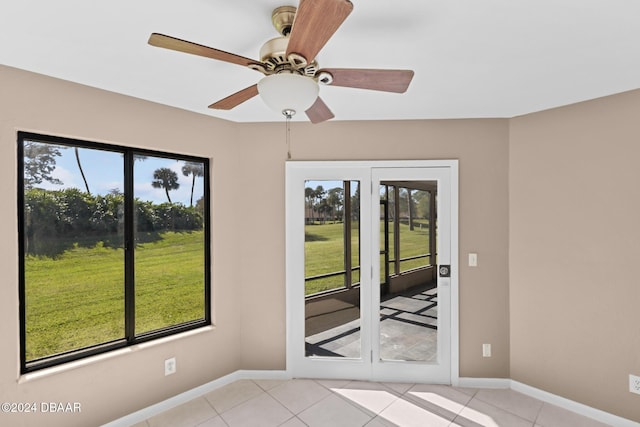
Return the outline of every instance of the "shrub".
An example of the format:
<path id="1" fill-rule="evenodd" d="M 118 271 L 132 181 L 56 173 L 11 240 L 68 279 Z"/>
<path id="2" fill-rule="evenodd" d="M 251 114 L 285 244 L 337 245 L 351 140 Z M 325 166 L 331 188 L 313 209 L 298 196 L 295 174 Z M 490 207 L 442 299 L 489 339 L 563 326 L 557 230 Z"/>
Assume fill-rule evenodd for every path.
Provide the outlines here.
<path id="1" fill-rule="evenodd" d="M 120 194 L 92 195 L 75 188 L 60 190 L 48 190 L 34 188 L 24 190 L 24 222 L 25 252 L 36 255 L 51 255 L 60 252 L 74 244 L 80 244 L 84 246 L 92 246 L 101 241 L 105 246 L 122 245 L 121 237 L 123 232 L 124 208 L 124 196 Z M 162 203 L 157 205 L 151 202 L 135 199 L 135 223 L 136 231 L 142 233 L 158 233 L 168 231 L 176 232 L 198 230 L 202 229 L 204 223 L 202 214 L 194 207 L 187 207 L 181 204 Z"/>

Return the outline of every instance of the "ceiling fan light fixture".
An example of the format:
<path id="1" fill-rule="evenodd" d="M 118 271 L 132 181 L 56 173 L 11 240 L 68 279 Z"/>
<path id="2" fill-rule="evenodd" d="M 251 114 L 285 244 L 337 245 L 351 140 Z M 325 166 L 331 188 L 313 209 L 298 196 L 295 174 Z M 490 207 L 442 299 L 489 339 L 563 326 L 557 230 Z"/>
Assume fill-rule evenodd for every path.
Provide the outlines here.
<path id="1" fill-rule="evenodd" d="M 317 83 L 314 79 L 297 74 L 289 73 L 280 73 L 267 76 L 261 79 L 258 83 L 258 92 L 265 103 L 268 107 L 280 113 L 292 115 L 290 111 L 297 112 L 303 112 L 308 110 L 315 102 L 318 97 L 319 91 L 319 87 Z"/>

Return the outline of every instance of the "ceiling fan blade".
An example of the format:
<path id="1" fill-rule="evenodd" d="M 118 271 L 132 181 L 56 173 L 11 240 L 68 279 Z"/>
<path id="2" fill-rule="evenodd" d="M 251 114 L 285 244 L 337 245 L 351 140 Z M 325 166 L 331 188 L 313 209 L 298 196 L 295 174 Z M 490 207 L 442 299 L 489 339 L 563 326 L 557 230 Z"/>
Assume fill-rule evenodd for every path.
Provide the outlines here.
<path id="1" fill-rule="evenodd" d="M 214 109 L 225 110 L 229 110 L 252 98 L 258 94 L 257 84 L 254 84 L 225 98 L 210 105 L 208 108 Z"/>
<path id="2" fill-rule="evenodd" d="M 316 124 L 330 119 L 334 117 L 334 115 L 322 100 L 319 96 L 313 105 L 309 109 L 305 111 L 306 114 L 312 123 Z"/>
<path id="3" fill-rule="evenodd" d="M 328 69 L 321 69 L 316 73 L 319 75 L 324 72 L 331 74 L 333 81 L 327 84 L 334 86 L 339 86 L 382 91 L 398 93 L 405 93 L 414 75 L 413 70 L 390 70 L 368 69 L 350 69 L 330 68 Z M 319 80 L 322 81 L 322 76 Z"/>
<path id="4" fill-rule="evenodd" d="M 214 59 L 240 65 L 247 66 L 254 64 L 261 64 L 261 62 L 255 60 L 202 45 L 157 33 L 152 33 L 148 41 L 150 45 L 154 46 Z"/>
<path id="5" fill-rule="evenodd" d="M 296 13 L 291 31 L 286 54 L 287 58 L 291 54 L 299 55 L 305 58 L 307 63 L 311 63 L 315 58 L 318 53 L 344 21 L 353 9 L 353 4 L 348 0 L 300 0 Z"/>

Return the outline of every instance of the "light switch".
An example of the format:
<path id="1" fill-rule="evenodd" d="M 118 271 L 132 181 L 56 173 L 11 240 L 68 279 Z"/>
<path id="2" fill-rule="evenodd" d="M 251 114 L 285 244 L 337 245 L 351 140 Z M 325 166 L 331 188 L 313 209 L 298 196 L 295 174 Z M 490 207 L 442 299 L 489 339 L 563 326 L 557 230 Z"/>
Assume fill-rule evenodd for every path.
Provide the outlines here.
<path id="1" fill-rule="evenodd" d="M 483 357 L 491 357 L 492 355 L 491 344 L 483 344 L 482 347 L 483 353 Z"/>
<path id="2" fill-rule="evenodd" d="M 468 256 L 468 265 L 471 267 L 477 267 L 478 263 L 478 257 L 477 253 L 469 253 Z"/>

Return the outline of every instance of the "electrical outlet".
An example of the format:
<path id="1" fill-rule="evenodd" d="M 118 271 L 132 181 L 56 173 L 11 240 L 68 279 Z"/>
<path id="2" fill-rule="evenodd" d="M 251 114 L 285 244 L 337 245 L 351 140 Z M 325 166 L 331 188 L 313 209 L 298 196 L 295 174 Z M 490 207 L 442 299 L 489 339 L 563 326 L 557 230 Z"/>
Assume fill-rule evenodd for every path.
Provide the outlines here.
<path id="1" fill-rule="evenodd" d="M 164 363 L 165 369 L 165 376 L 167 376 L 176 373 L 176 360 L 174 356 L 173 358 L 167 359 L 165 361 L 165 365 Z"/>
<path id="2" fill-rule="evenodd" d="M 482 349 L 483 353 L 483 357 L 491 357 L 492 353 L 491 352 L 491 344 L 483 344 Z"/>
<path id="3" fill-rule="evenodd" d="M 630 374 L 629 377 L 629 391 L 632 393 L 640 394 L 640 376 L 638 376 Z"/>

